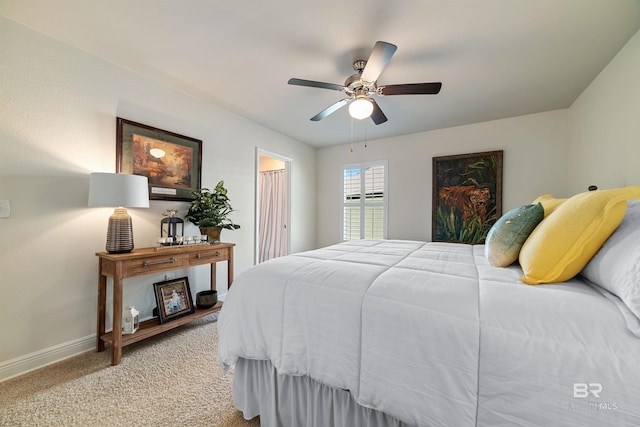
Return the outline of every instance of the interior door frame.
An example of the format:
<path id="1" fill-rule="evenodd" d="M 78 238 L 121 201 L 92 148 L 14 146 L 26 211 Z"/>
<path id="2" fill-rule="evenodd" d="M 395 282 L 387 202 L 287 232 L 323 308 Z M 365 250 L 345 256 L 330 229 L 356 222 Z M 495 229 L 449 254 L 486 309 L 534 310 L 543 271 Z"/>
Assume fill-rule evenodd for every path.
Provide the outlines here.
<path id="1" fill-rule="evenodd" d="M 291 218 L 292 182 L 292 167 L 293 159 L 283 155 L 256 146 L 255 155 L 255 195 L 254 216 L 255 220 L 254 251 L 254 265 L 257 265 L 259 261 L 259 236 L 260 230 L 259 226 L 260 200 L 260 157 L 263 156 L 273 158 L 284 162 L 287 173 L 287 182 L 286 186 L 287 190 L 286 213 L 286 230 L 285 249 L 284 254 L 287 255 L 290 253 L 291 245 Z"/>

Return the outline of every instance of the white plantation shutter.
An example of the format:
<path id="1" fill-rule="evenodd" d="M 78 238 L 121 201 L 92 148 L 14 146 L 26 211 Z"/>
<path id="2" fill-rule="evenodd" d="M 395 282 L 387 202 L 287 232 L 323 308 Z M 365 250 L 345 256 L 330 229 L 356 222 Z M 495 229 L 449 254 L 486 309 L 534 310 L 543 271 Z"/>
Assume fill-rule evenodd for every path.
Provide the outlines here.
<path id="1" fill-rule="evenodd" d="M 343 240 L 366 239 L 382 239 L 387 237 L 387 161 L 343 166 L 342 170 L 343 196 L 343 216 L 342 220 Z"/>

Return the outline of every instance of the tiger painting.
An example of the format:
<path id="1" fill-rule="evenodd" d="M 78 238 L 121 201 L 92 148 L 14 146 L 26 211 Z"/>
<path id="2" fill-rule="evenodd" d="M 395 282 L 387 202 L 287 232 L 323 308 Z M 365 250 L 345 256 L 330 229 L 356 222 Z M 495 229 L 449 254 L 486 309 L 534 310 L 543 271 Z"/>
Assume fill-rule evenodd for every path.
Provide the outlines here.
<path id="1" fill-rule="evenodd" d="M 450 186 L 441 188 L 438 195 L 445 205 L 461 211 L 465 222 L 476 215 L 484 225 L 487 215 L 487 206 L 491 200 L 491 192 L 489 188 L 481 188 L 473 186 Z"/>

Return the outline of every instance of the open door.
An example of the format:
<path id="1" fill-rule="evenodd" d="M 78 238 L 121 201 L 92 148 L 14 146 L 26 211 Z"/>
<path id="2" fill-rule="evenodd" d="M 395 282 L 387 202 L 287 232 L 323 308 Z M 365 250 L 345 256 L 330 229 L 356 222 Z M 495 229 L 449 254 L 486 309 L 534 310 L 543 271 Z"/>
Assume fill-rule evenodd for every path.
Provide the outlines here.
<path id="1" fill-rule="evenodd" d="M 256 152 L 256 245 L 255 264 L 289 254 L 290 242 L 289 222 L 290 218 L 291 159 L 258 148 Z"/>

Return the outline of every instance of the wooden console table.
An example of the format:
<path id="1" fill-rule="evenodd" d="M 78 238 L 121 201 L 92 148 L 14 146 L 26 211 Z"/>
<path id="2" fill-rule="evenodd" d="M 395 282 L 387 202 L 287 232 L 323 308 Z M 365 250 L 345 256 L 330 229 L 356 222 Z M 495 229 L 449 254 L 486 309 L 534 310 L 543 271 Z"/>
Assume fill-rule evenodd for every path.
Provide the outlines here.
<path id="1" fill-rule="evenodd" d="M 133 334 L 122 336 L 123 294 L 123 279 L 131 277 L 207 264 L 211 264 L 210 286 L 211 290 L 216 290 L 216 262 L 227 261 L 228 283 L 229 288 L 233 281 L 233 252 L 235 243 L 219 243 L 210 245 L 188 245 L 169 247 L 135 249 L 131 253 L 113 254 L 105 252 L 95 253 L 99 258 L 99 266 L 96 351 L 100 352 L 105 350 L 105 343 L 112 346 L 112 365 L 117 365 L 121 362 L 122 347 L 171 329 L 220 310 L 223 302 L 218 302 L 214 307 L 207 309 L 197 309 L 194 313 L 160 325 L 157 318 L 141 322 L 138 331 Z M 106 332 L 106 313 L 107 277 L 113 278 L 113 313 L 112 332 Z"/>

